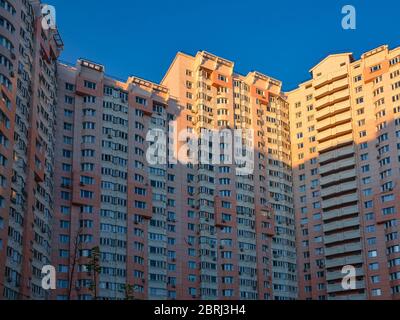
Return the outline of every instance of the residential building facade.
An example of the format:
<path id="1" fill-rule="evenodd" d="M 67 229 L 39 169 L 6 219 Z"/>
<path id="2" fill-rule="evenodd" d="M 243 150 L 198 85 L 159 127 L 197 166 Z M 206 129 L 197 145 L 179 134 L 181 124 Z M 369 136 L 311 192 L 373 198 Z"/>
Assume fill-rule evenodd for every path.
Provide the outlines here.
<path id="1" fill-rule="evenodd" d="M 363 54 L 358 61 L 349 53 L 330 55 L 311 69 L 311 79 L 285 94 L 280 81 L 256 71 L 244 75 L 237 73 L 233 62 L 204 51 L 191 55 L 178 53 L 160 84 L 132 76 L 124 81 L 108 76 L 103 65 L 81 58 L 73 66 L 58 61 L 63 45 L 56 26 L 46 26 L 40 1 L 0 0 L 0 299 L 56 299 L 61 300 L 162 299 L 253 300 L 400 299 L 399 195 L 400 167 L 400 48 L 379 47 Z M 56 267 L 56 290 L 44 290 L 42 268 L 47 265 Z"/>
<path id="2" fill-rule="evenodd" d="M 294 299 L 297 295 L 294 225 L 294 213 L 292 205 L 291 157 L 289 139 L 288 106 L 281 93 L 281 82 L 257 72 L 252 72 L 244 76 L 234 72 L 234 63 L 203 51 L 194 56 L 178 53 L 162 82 L 178 100 L 182 110 L 178 118 L 178 132 L 188 128 L 198 135 L 204 129 L 221 131 L 227 130 L 253 129 L 254 169 L 251 175 L 237 175 L 234 162 L 230 167 L 225 164 L 184 168 L 189 176 L 199 183 L 193 189 L 184 187 L 184 196 L 194 203 L 199 204 L 197 214 L 199 228 L 212 231 L 199 235 L 208 238 L 206 242 L 200 237 L 200 252 L 209 249 L 207 241 L 215 244 L 215 249 L 211 251 L 217 263 L 210 272 L 213 277 L 215 289 L 221 284 L 222 290 L 214 290 L 214 294 L 209 298 L 264 299 Z M 182 208 L 181 216 L 185 216 L 188 208 Z M 199 255 L 200 263 L 208 257 Z M 184 175 L 180 181 L 185 184 L 187 179 Z M 190 196 L 190 191 L 195 191 L 195 196 Z M 221 149 L 226 146 L 222 142 Z M 202 268 L 200 272 L 207 272 Z"/>
<path id="3" fill-rule="evenodd" d="M 294 231 L 289 140 L 288 106 L 281 94 L 281 83 L 259 73 L 252 73 L 245 77 L 233 73 L 233 63 L 205 52 L 200 52 L 194 57 L 179 53 L 160 86 L 133 76 L 123 83 L 107 77 L 103 66 L 81 59 L 75 67 L 59 65 L 57 132 L 58 142 L 55 190 L 55 222 L 53 261 L 61 273 L 54 299 L 123 299 L 129 297 L 145 299 L 295 299 L 297 294 Z M 161 129 L 169 144 L 176 143 L 177 152 L 187 145 L 187 137 L 180 137 L 180 132 L 184 130 L 201 138 L 201 129 L 226 130 L 227 136 L 217 141 L 220 150 L 228 149 L 228 137 L 235 129 L 254 128 L 253 122 L 257 124 L 254 142 L 257 147 L 253 170 L 247 175 L 237 175 L 235 163 L 229 162 L 233 154 L 224 153 L 216 162 L 197 162 L 188 157 L 186 161 L 171 161 L 170 156 L 176 156 L 173 147 L 164 155 L 166 162 L 150 164 L 147 157 L 149 131 Z M 99 271 L 94 273 L 90 266 L 96 247 L 100 252 Z M 267 138 L 279 142 L 276 147 L 267 149 Z M 209 150 L 201 150 L 206 159 L 212 159 L 212 145 Z"/>
<path id="4" fill-rule="evenodd" d="M 287 94 L 290 107 L 291 130 L 293 161 L 293 167 L 296 220 L 300 299 L 399 299 L 399 209 L 398 205 L 400 164 L 399 160 L 399 92 L 400 48 L 390 50 L 386 45 L 364 53 L 358 61 L 349 53 L 328 56 L 311 70 L 312 79 L 300 85 L 298 89 Z M 345 266 L 355 267 L 351 272 L 355 271 L 355 287 L 347 288 L 342 287 L 342 279 L 347 273 Z"/>
<path id="5" fill-rule="evenodd" d="M 57 92 L 56 81 L 57 60 L 63 45 L 57 29 L 43 29 L 41 7 L 38 2 L 25 0 L 17 1 L 1 0 L 0 5 L 0 74 L 1 88 L 0 111 L 0 299 L 44 299 L 49 297 L 49 293 L 42 288 L 42 266 L 50 264 L 53 203 L 54 164 L 56 96 Z"/>

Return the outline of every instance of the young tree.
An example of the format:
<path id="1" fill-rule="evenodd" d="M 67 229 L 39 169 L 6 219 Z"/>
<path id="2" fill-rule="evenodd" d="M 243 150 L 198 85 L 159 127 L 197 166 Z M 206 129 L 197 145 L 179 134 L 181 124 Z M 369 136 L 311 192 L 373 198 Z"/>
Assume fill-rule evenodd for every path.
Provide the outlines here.
<path id="1" fill-rule="evenodd" d="M 94 300 L 97 300 L 97 277 L 101 270 L 100 263 L 99 264 L 100 258 L 100 248 L 97 246 L 91 250 L 90 260 L 88 266 L 88 272 L 92 277 L 92 282 L 90 287 L 90 291 L 92 291 L 94 296 Z"/>
<path id="2" fill-rule="evenodd" d="M 69 287 L 68 288 L 68 300 L 71 300 L 72 291 L 73 287 L 74 276 L 77 262 L 78 262 L 79 239 L 79 237 L 82 233 L 82 228 L 80 228 L 77 232 L 74 241 L 73 248 L 73 254 L 71 258 L 70 269 L 68 283 Z"/>
<path id="3" fill-rule="evenodd" d="M 135 298 L 134 293 L 134 289 L 133 285 L 127 284 L 125 286 L 124 284 L 125 296 L 125 300 L 134 300 Z"/>

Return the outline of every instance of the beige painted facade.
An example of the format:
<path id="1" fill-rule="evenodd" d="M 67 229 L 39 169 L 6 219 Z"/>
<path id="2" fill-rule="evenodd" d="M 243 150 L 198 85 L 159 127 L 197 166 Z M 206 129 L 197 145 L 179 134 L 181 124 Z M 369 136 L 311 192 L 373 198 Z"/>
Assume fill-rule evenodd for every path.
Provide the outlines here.
<path id="1" fill-rule="evenodd" d="M 123 82 L 106 75 L 104 66 L 82 58 L 73 66 L 56 62 L 63 45 L 57 30 L 42 30 L 40 2 L 1 0 L 0 5 L 0 78 L 1 82 L 0 117 L 0 299 L 231 299 L 249 300 L 328 299 L 400 299 L 399 199 L 400 163 L 400 48 L 380 47 L 365 53 L 358 61 L 349 53 L 330 55 L 310 70 L 312 78 L 284 95 L 281 82 L 256 71 L 243 75 L 237 73 L 233 62 L 204 51 L 191 55 L 178 52 L 160 85 L 134 76 Z M 155 128 L 167 134 L 173 121 L 178 124 L 168 142 L 176 142 L 179 148 L 186 144 L 176 136 L 183 129 L 198 135 L 204 128 L 228 132 L 241 129 L 252 129 L 254 140 L 249 151 L 254 157 L 254 171 L 248 175 L 236 175 L 236 165 L 225 154 L 217 164 L 149 164 L 146 157 L 148 132 Z M 41 287 L 41 267 L 53 264 L 57 271 L 57 290 L 50 293 Z M 343 266 L 355 267 L 355 288 L 346 291 L 342 286 Z M 87 268 L 98 246 L 100 271 L 95 274 Z M 218 142 L 220 151 L 228 148 L 225 138 Z M 214 156 L 211 148 L 201 153 L 207 158 Z M 242 136 L 242 141 L 250 146 L 250 138 Z"/>
<path id="2" fill-rule="evenodd" d="M 399 77 L 400 63 L 400 48 L 391 50 L 385 45 L 362 55 L 361 60 L 355 60 L 350 53 L 330 55 L 309 71 L 313 78 L 287 94 L 290 107 L 291 131 L 293 162 L 297 239 L 300 299 L 356 299 L 390 299 L 399 297 L 399 267 L 398 226 L 399 208 L 396 202 L 399 198 L 399 150 L 400 121 L 398 115 L 400 103 Z M 347 265 L 355 266 L 356 273 L 356 289 L 347 291 L 343 289 L 341 282 L 343 277 L 342 268 Z"/>

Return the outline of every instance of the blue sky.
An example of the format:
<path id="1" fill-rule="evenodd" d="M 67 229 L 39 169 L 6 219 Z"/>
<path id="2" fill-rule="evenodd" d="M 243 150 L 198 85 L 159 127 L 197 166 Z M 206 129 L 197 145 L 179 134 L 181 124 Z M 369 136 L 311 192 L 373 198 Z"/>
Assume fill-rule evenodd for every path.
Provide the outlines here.
<path id="1" fill-rule="evenodd" d="M 318 1 L 306 0 L 299 1 L 289 0 L 272 1 L 266 0 L 203 0 L 199 1 L 181 0 L 150 1 L 124 0 L 107 1 L 103 0 L 49 0 L 48 3 L 55 6 L 57 11 L 57 23 L 66 47 L 61 59 L 73 63 L 79 58 L 86 58 L 105 65 L 107 74 L 124 79 L 131 74 L 157 82 L 161 80 L 177 51 L 193 54 L 200 50 L 205 50 L 235 62 L 235 71 L 245 74 L 250 71 L 256 70 L 283 81 L 285 90 L 294 89 L 296 85 L 309 77 L 308 70 L 328 54 L 342 52 L 353 52 L 357 58 L 362 53 L 383 44 L 387 44 L 392 48 L 400 45 L 400 0 L 349 0 L 345 1 L 329 0 Z M 342 16 L 341 9 L 346 4 L 352 4 L 357 10 L 357 30 L 342 30 L 341 25 Z"/>

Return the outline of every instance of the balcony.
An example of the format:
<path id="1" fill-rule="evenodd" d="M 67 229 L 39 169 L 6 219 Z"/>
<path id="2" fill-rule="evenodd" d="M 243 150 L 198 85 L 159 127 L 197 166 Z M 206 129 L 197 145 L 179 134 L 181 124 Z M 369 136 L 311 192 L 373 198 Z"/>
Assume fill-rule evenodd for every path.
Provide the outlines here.
<path id="1" fill-rule="evenodd" d="M 327 293 L 342 292 L 346 290 L 342 287 L 341 283 L 337 283 L 339 284 L 328 284 L 327 287 Z M 361 281 L 356 281 L 356 289 L 361 289 L 365 288 L 365 283 L 362 279 Z"/>
<path id="2" fill-rule="evenodd" d="M 357 188 L 356 180 L 351 182 L 344 183 L 342 184 L 336 185 L 323 189 L 321 189 L 321 196 L 324 197 L 335 194 L 339 194 L 347 191 L 356 190 Z"/>
<path id="3" fill-rule="evenodd" d="M 320 180 L 320 184 L 323 185 L 327 185 L 331 183 L 336 183 L 334 182 L 340 183 L 340 181 L 352 178 L 356 176 L 356 170 L 354 169 L 350 169 L 345 171 L 344 171 L 324 177 L 321 177 Z"/>
<path id="4" fill-rule="evenodd" d="M 346 155 L 353 154 L 355 153 L 355 150 L 354 145 L 350 145 L 339 149 L 336 149 L 332 151 L 322 154 L 319 157 L 319 163 L 323 163 L 327 161 L 332 160 L 336 158 L 342 157 Z M 321 166 L 321 170 L 322 168 L 324 166 Z"/>
<path id="5" fill-rule="evenodd" d="M 315 103 L 317 111 L 318 111 L 323 108 L 333 105 L 336 103 L 341 102 L 346 100 L 350 97 L 350 93 L 349 89 L 344 89 L 346 90 L 339 91 L 331 95 L 326 96 L 322 98 Z"/>
<path id="6" fill-rule="evenodd" d="M 349 82 L 347 77 L 342 79 L 341 79 L 325 85 L 316 89 L 314 95 L 316 99 L 319 99 L 324 96 L 328 94 L 336 92 L 345 89 L 349 87 Z"/>
<path id="7" fill-rule="evenodd" d="M 330 256 L 334 255 L 339 254 L 350 252 L 361 251 L 362 249 L 361 243 L 359 242 L 357 243 L 349 244 L 336 246 L 328 248 L 325 248 L 325 256 Z"/>
<path id="8" fill-rule="evenodd" d="M 342 113 L 331 116 L 333 117 L 326 118 L 318 122 L 317 121 L 316 127 L 317 131 L 321 132 L 322 131 L 341 123 L 351 122 L 351 114 L 350 109 L 349 111 Z"/>
<path id="9" fill-rule="evenodd" d="M 339 70 L 328 74 L 327 74 L 316 79 L 314 79 L 314 87 L 317 88 L 321 87 L 330 83 L 338 79 L 345 78 L 347 78 L 348 75 L 346 67 Z"/>
<path id="10" fill-rule="evenodd" d="M 324 221 L 333 219 L 343 217 L 357 213 L 360 211 L 357 205 L 353 205 L 348 207 L 342 208 L 327 212 L 323 214 L 323 219 Z"/>
<path id="11" fill-rule="evenodd" d="M 364 294 L 350 294 L 352 295 L 338 296 L 334 297 L 334 300 L 356 300 L 354 301 L 364 300 L 366 299 L 366 295 Z"/>
<path id="12" fill-rule="evenodd" d="M 355 194 L 341 196 L 331 199 L 322 201 L 322 208 L 324 209 L 340 205 L 353 202 L 357 202 L 358 201 L 358 197 L 357 193 L 353 193 Z"/>
<path id="13" fill-rule="evenodd" d="M 326 150 L 334 149 L 341 145 L 354 143 L 353 142 L 353 137 L 352 133 L 348 133 L 350 134 L 333 139 L 323 142 L 319 143 L 318 147 L 318 151 L 321 152 L 325 151 Z"/>
<path id="14" fill-rule="evenodd" d="M 330 163 L 325 165 L 321 165 L 319 171 L 320 174 L 323 175 L 329 172 L 338 171 L 340 171 L 341 168 L 343 168 L 356 165 L 356 162 L 354 157 L 350 158 L 348 158 L 333 162 Z M 332 159 L 336 158 L 332 156 L 331 159 Z"/>
<path id="15" fill-rule="evenodd" d="M 328 117 L 338 114 L 348 111 L 350 111 L 350 102 L 348 101 L 343 101 L 330 106 L 319 110 L 316 116 L 317 121 L 319 121 Z"/>
<path id="16" fill-rule="evenodd" d="M 330 232 L 336 230 L 341 230 L 341 229 L 350 227 L 359 226 L 360 224 L 360 219 L 357 217 L 349 219 L 346 219 L 348 220 L 337 221 L 329 223 L 325 223 L 324 226 L 324 232 Z"/>
<path id="17" fill-rule="evenodd" d="M 322 132 L 318 133 L 317 137 L 318 141 L 322 142 L 328 139 L 333 139 L 339 136 L 342 136 L 349 133 L 352 133 L 352 125 L 350 122 L 344 124 L 335 126 Z"/>
<path id="18" fill-rule="evenodd" d="M 327 272 L 326 276 L 326 280 L 329 281 L 334 280 L 343 279 L 344 274 L 343 274 L 339 271 L 335 271 L 337 272 Z M 363 276 L 365 274 L 363 269 L 361 268 L 356 268 L 356 276 Z"/>
<path id="19" fill-rule="evenodd" d="M 363 261 L 363 257 L 360 255 L 355 255 L 351 256 L 333 259 L 326 259 L 325 264 L 327 269 L 328 268 L 339 267 L 347 265 L 361 264 Z M 329 273 L 328 271 L 327 274 Z"/>
<path id="20" fill-rule="evenodd" d="M 324 236 L 324 240 L 325 244 L 329 244 L 332 243 L 345 241 L 354 239 L 358 239 L 361 237 L 360 230 L 354 230 L 350 231 L 333 234 L 328 236 Z"/>

